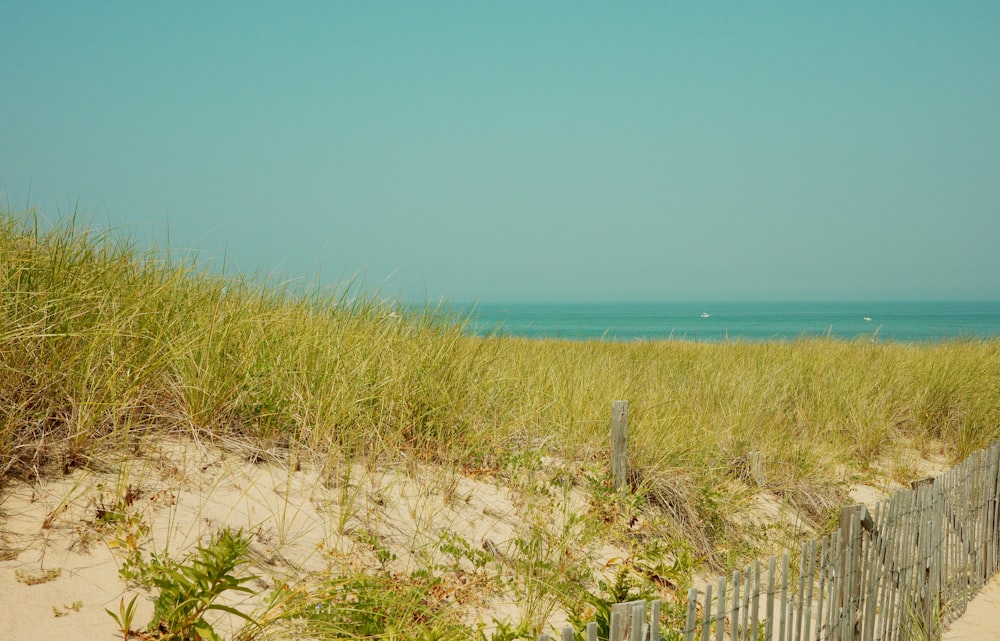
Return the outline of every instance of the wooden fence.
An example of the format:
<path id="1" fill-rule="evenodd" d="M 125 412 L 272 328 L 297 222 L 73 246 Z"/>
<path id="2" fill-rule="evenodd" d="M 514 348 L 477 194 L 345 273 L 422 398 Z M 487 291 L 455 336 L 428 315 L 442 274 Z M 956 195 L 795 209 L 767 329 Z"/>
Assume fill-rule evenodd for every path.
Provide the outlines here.
<path id="1" fill-rule="evenodd" d="M 1000 442 L 976 453 L 940 477 L 919 482 L 868 509 L 860 505 L 847 508 L 841 513 L 841 527 L 826 537 L 805 543 L 797 553 L 754 563 L 698 590 L 693 587 L 688 594 L 686 627 L 668 632 L 667 637 L 689 641 L 896 641 L 940 638 L 941 628 L 962 614 L 971 598 L 998 569 L 1000 546 L 1000 519 L 997 514 L 1000 485 Z M 660 641 L 659 603 L 653 601 L 648 609 L 644 601 L 616 605 L 611 616 L 610 641 Z M 591 624 L 586 631 L 587 641 L 597 640 L 597 625 Z M 562 638 L 572 640 L 573 630 L 565 629 Z"/>

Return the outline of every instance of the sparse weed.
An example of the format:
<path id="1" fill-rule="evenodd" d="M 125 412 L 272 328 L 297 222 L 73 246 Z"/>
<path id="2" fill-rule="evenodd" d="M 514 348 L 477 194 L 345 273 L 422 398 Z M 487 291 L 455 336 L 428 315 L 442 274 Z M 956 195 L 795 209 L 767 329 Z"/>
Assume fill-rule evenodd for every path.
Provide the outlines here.
<path id="1" fill-rule="evenodd" d="M 66 616 L 74 612 L 78 612 L 83 608 L 83 603 L 81 600 L 77 600 L 68 605 L 58 606 L 53 605 L 52 608 L 54 617 L 58 618 Z"/>
<path id="2" fill-rule="evenodd" d="M 657 600 L 661 601 L 660 624 L 668 630 L 682 628 L 686 614 L 684 598 L 691 584 L 694 562 L 689 549 L 682 544 L 670 550 L 657 538 L 644 543 L 634 542 L 631 556 L 611 560 L 608 565 L 615 569 L 612 579 L 598 578 L 595 590 L 585 592 L 568 606 L 569 618 L 579 639 L 583 639 L 585 625 L 592 621 L 597 623 L 599 639 L 608 639 L 611 609 L 614 604 L 638 600 Z"/>
<path id="3" fill-rule="evenodd" d="M 60 577 L 62 573 L 62 568 L 52 568 L 47 570 L 43 570 L 38 572 L 30 572 L 20 569 L 15 569 L 15 577 L 17 581 L 26 585 L 37 585 L 50 582 Z"/>
<path id="4" fill-rule="evenodd" d="M 377 535 L 368 530 L 361 530 L 355 534 L 355 538 L 361 543 L 368 547 L 374 554 L 382 570 L 386 569 L 386 565 L 398 558 L 388 547 L 384 545 Z"/>
<path id="5" fill-rule="evenodd" d="M 491 555 L 484 550 L 475 548 L 465 539 L 450 531 L 446 531 L 441 535 L 441 539 L 438 545 L 439 550 L 451 557 L 453 563 L 452 570 L 456 572 L 462 572 L 462 561 L 466 560 L 471 564 L 474 570 L 480 570 L 493 560 Z"/>
<path id="6" fill-rule="evenodd" d="M 515 641 L 519 640 L 532 641 L 537 638 L 537 631 L 530 621 L 524 620 L 516 626 L 508 621 L 498 621 L 494 618 L 491 632 L 488 637 L 485 631 L 485 626 L 480 625 L 476 633 L 476 641 Z"/>
<path id="7" fill-rule="evenodd" d="M 134 622 L 136 613 L 136 601 L 139 595 L 134 595 L 126 606 L 123 595 L 120 600 L 119 611 L 120 612 L 116 613 L 109 609 L 104 610 L 118 625 L 123 637 L 123 641 L 127 641 L 133 630 L 132 626 Z"/>
<path id="8" fill-rule="evenodd" d="M 536 522 L 527 524 L 525 532 L 511 541 L 512 549 L 508 555 L 514 574 L 512 589 L 523 607 L 524 617 L 541 631 L 557 606 L 566 607 L 575 602 L 581 591 L 593 581 L 589 546 L 591 538 L 586 521 L 573 514 L 568 514 L 561 527 L 551 530 L 548 524 Z"/>
<path id="9" fill-rule="evenodd" d="M 307 632 L 321 638 L 370 638 L 404 636 L 406 631 L 456 629 L 457 625 L 442 591 L 443 580 L 426 572 L 416 572 L 410 575 L 394 573 L 371 575 L 359 575 L 321 582 L 317 589 L 303 596 L 296 615 L 303 618 Z"/>

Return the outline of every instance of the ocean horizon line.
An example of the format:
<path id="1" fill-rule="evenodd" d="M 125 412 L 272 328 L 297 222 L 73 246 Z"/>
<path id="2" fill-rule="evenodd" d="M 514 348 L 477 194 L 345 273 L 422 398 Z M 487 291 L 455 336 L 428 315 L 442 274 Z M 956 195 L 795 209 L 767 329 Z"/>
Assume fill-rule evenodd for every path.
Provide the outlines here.
<path id="1" fill-rule="evenodd" d="M 893 301 L 753 302 L 719 301 L 607 303 L 526 302 L 516 303 L 481 303 L 464 307 L 449 305 L 458 315 L 466 318 L 468 331 L 479 336 L 498 335 L 532 338 L 597 339 L 610 340 L 684 340 L 716 342 L 730 340 L 789 340 L 807 337 L 828 337 L 851 340 L 859 338 L 899 342 L 936 342 L 945 340 L 994 338 L 1000 336 L 1000 301 Z"/>
<path id="2" fill-rule="evenodd" d="M 879 298 L 783 299 L 718 298 L 671 300 L 617 300 L 609 299 L 577 300 L 563 299 L 559 300 L 537 299 L 493 299 L 461 300 L 452 301 L 445 299 L 441 301 L 444 305 L 455 307 L 464 307 L 480 305 L 648 305 L 745 304 L 760 304 L 764 305 L 777 304 L 827 305 L 838 304 L 945 304 L 949 303 L 964 304 L 1000 304 L 1000 298 L 982 298 L 978 297 L 952 298 Z"/>

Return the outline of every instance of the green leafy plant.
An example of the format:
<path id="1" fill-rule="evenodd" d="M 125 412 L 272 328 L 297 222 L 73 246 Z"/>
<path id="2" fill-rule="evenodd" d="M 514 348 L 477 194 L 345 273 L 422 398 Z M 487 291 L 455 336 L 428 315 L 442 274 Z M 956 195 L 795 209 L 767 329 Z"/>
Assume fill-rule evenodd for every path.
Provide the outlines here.
<path id="1" fill-rule="evenodd" d="M 198 547 L 183 565 L 161 561 L 152 571 L 152 584 L 160 591 L 154 605 L 154 612 L 148 631 L 165 641 L 222 641 L 220 637 L 204 617 L 209 610 L 223 611 L 255 624 L 252 618 L 236 609 L 216 602 L 224 592 L 253 592 L 243 584 L 256 577 L 248 576 L 237 577 L 234 573 L 237 567 L 246 563 L 249 541 L 240 530 L 235 532 L 227 528 L 217 532 L 208 545 Z"/>
<path id="2" fill-rule="evenodd" d="M 178 562 L 165 554 L 151 553 L 147 560 L 139 548 L 134 548 L 129 550 L 119 569 L 119 576 L 132 587 L 141 586 L 148 588 L 154 588 L 156 580 L 162 576 L 169 569 L 174 569 L 178 567 Z"/>

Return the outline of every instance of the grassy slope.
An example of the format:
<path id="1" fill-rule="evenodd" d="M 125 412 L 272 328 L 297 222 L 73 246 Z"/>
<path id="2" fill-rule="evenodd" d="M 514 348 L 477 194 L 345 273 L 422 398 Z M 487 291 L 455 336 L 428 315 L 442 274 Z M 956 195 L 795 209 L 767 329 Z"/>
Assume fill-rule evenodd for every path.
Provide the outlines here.
<path id="1" fill-rule="evenodd" d="M 822 525 L 843 499 L 842 466 L 861 474 L 905 448 L 937 440 L 955 460 L 994 439 L 1000 430 L 1000 343 L 996 340 L 910 345 L 806 339 L 787 343 L 625 343 L 546 341 L 470 337 L 435 313 L 404 317 L 390 304 L 315 289 L 303 292 L 246 278 L 209 276 L 190 261 L 171 261 L 112 235 L 95 234 L 68 223 L 40 232 L 32 215 L 3 212 L 0 223 L 0 479 L 46 474 L 128 452 L 148 433 L 180 432 L 221 441 L 239 437 L 332 462 L 353 457 L 392 459 L 402 455 L 469 468 L 497 470 L 532 448 L 603 467 L 611 399 L 630 400 L 630 443 L 634 488 L 676 520 L 675 533 L 705 555 L 741 535 L 727 519 L 728 506 L 744 497 L 747 451 L 763 451 L 768 491 L 794 503 Z"/>
<path id="2" fill-rule="evenodd" d="M 424 456 L 471 461 L 526 442 L 540 442 L 567 456 L 595 457 L 605 450 L 610 400 L 628 398 L 635 465 L 659 473 L 678 470 L 712 482 L 736 468 L 749 449 L 763 450 L 773 483 L 795 483 L 824 472 L 840 460 L 862 467 L 905 443 L 939 439 L 959 458 L 994 439 L 1000 427 L 1000 343 L 993 339 L 918 346 L 810 339 L 786 343 L 610 343 L 471 338 L 433 314 L 404 319 L 374 299 L 353 300 L 316 290 L 304 293 L 239 278 L 209 277 L 189 262 L 171 262 L 120 240 L 64 225 L 38 233 L 28 216 L 3 213 L 0 219 L 0 390 L 0 475 L 24 474 L 54 460 L 67 466 L 83 460 L 106 438 L 117 448 L 147 430 L 183 430 L 212 435 L 301 442 L 311 448 L 387 453 L 408 447 Z"/>

